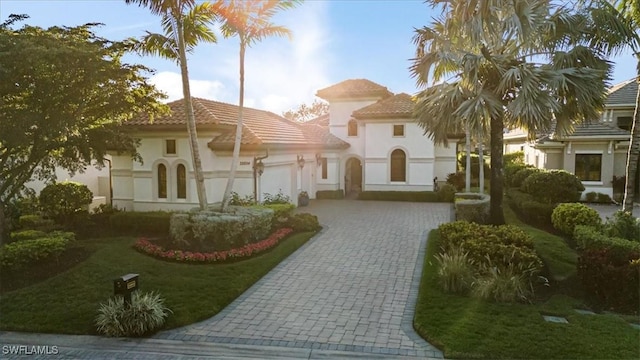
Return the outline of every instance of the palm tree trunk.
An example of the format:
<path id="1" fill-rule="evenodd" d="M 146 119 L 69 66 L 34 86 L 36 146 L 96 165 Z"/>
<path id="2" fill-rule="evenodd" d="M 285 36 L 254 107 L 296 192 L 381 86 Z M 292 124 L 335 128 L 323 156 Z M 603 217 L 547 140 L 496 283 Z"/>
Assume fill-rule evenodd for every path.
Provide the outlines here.
<path id="1" fill-rule="evenodd" d="M 187 126 L 194 170 L 196 179 L 196 187 L 200 210 L 206 209 L 207 203 L 206 190 L 204 184 L 204 179 L 199 151 L 195 117 L 193 107 L 190 91 L 186 54 L 184 40 L 183 26 L 181 21 L 175 19 L 177 24 L 178 44 L 178 48 L 182 80 L 184 100 L 187 114 Z"/>
<path id="2" fill-rule="evenodd" d="M 623 210 L 633 213 L 633 208 L 636 184 L 635 184 L 638 168 L 638 160 L 640 152 L 640 111 L 639 107 L 640 103 L 640 77 L 637 80 L 638 82 L 638 90 L 634 115 L 631 131 L 630 143 L 627 155 L 627 161 L 625 171 L 626 180 L 623 206 Z M 640 63 L 638 65 L 638 75 L 640 76 Z"/>
<path id="3" fill-rule="evenodd" d="M 0 246 L 4 245 L 4 237 L 6 229 L 7 224 L 5 222 L 4 204 L 1 200 L 0 203 Z"/>
<path id="4" fill-rule="evenodd" d="M 480 133 L 479 136 L 478 148 L 479 154 L 478 153 L 479 161 L 479 193 L 482 194 L 484 193 L 484 169 L 483 144 L 483 140 L 482 133 Z"/>
<path id="5" fill-rule="evenodd" d="M 242 137 L 243 119 L 244 86 L 244 62 L 246 45 L 241 38 L 240 49 L 240 62 L 239 66 L 240 70 L 240 79 L 239 102 L 238 119 L 236 129 L 236 133 L 233 152 L 233 155 L 230 172 L 225 191 L 222 204 L 222 211 L 225 211 L 230 200 L 230 197 L 235 179 L 237 167 L 239 162 L 240 150 Z"/>
<path id="6" fill-rule="evenodd" d="M 468 127 L 467 126 L 466 133 L 466 147 L 466 161 L 465 184 L 465 192 L 469 193 L 471 190 L 470 191 L 471 175 L 471 160 L 470 156 L 471 148 L 470 131 Z"/>
<path id="7" fill-rule="evenodd" d="M 490 223 L 494 225 L 501 225 L 505 223 L 503 208 L 503 131 L 504 127 L 503 120 L 498 117 L 492 117 L 490 123 L 490 147 L 491 155 L 490 159 L 491 171 L 490 208 Z"/>

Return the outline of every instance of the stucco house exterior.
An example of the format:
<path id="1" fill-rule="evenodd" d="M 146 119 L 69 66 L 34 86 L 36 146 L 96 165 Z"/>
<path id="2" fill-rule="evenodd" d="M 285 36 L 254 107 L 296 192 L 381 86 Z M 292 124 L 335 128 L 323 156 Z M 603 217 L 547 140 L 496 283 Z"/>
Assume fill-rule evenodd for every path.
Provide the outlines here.
<path id="1" fill-rule="evenodd" d="M 612 180 L 614 176 L 621 177 L 625 175 L 626 157 L 630 139 L 630 133 L 638 88 L 635 78 L 611 87 L 601 118 L 595 122 L 578 124 L 572 134 L 565 136 L 558 136 L 554 133 L 544 134 L 534 140 L 527 140 L 527 133 L 520 129 L 515 129 L 504 134 L 504 147 L 505 153 L 520 151 L 524 151 L 526 163 L 543 169 L 563 169 L 578 176 L 585 186 L 583 195 L 589 192 L 596 192 L 603 193 L 613 196 Z"/>
<path id="2" fill-rule="evenodd" d="M 448 173 L 455 172 L 455 142 L 449 147 L 435 146 L 412 119 L 413 102 L 408 94 L 392 94 L 385 87 L 365 79 L 355 79 L 342 82 L 318 91 L 317 96 L 328 101 L 330 105 L 329 114 L 305 123 L 294 122 L 267 111 L 245 108 L 240 161 L 233 190 L 242 196 L 255 196 L 262 201 L 266 194 L 282 193 L 296 203 L 300 192 L 306 191 L 312 199 L 319 190 L 342 190 L 349 194 L 367 190 L 429 191 L 433 189 L 433 177 L 444 179 Z M 182 99 L 168 104 L 172 114 L 151 120 L 143 115 L 123 125 L 140 141 L 139 152 L 144 162 L 139 163 L 127 155 L 112 153 L 111 167 L 112 203 L 119 208 L 138 211 L 163 210 L 186 210 L 197 206 L 198 200 L 186 126 L 186 115 Z M 205 186 L 209 203 L 221 202 L 231 163 L 238 107 L 234 105 L 193 97 L 197 127 L 199 148 L 205 180 Z"/>

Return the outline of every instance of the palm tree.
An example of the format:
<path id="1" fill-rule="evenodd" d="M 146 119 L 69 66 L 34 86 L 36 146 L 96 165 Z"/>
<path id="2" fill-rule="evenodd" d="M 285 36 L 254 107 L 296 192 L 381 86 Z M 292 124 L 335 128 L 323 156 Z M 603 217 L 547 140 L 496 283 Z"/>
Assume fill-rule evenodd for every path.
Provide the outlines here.
<path id="1" fill-rule="evenodd" d="M 221 211 L 225 211 L 229 203 L 240 155 L 243 125 L 244 87 L 244 77 L 245 73 L 244 64 L 246 48 L 270 36 L 291 36 L 290 29 L 272 24 L 269 20 L 280 11 L 292 8 L 297 5 L 298 1 L 284 1 L 270 0 L 266 1 L 256 0 L 241 0 L 239 1 L 231 1 L 222 7 L 220 14 L 223 20 L 222 31 L 225 37 L 238 36 L 240 41 L 239 64 L 240 85 L 239 90 L 239 106 L 233 155 L 229 177 L 223 198 Z"/>
<path id="2" fill-rule="evenodd" d="M 417 29 L 414 38 L 417 48 L 416 56 L 410 69 L 419 86 L 430 85 L 429 78 L 435 85 L 417 93 L 416 117 L 427 133 L 435 142 L 446 144 L 447 136 L 464 122 L 474 129 L 489 129 L 490 141 L 491 191 L 490 222 L 497 225 L 504 223 L 503 202 L 503 133 L 505 125 L 521 127 L 529 131 L 530 136 L 550 129 L 555 119 L 556 133 L 565 134 L 572 129 L 575 122 L 598 119 L 606 97 L 606 80 L 609 73 L 609 65 L 598 52 L 588 47 L 587 26 L 591 26 L 588 16 L 568 6 L 561 7 L 544 0 L 479 0 L 475 1 L 453 0 L 447 1 L 429 0 L 432 6 L 442 6 L 443 14 L 429 26 Z"/>
<path id="3" fill-rule="evenodd" d="M 187 116 L 187 126 L 194 170 L 196 181 L 196 187 L 200 209 L 204 210 L 207 205 L 207 199 L 201 160 L 198 145 L 195 116 L 190 91 L 186 51 L 191 52 L 199 42 L 216 42 L 216 36 L 208 26 L 214 24 L 217 17 L 215 5 L 208 3 L 195 4 L 195 0 L 125 0 L 127 4 L 134 3 L 149 8 L 152 14 L 161 16 L 162 20 L 163 34 L 149 33 L 143 38 L 143 45 L 140 49 L 142 53 L 153 54 L 176 61 L 180 65 L 184 100 Z"/>

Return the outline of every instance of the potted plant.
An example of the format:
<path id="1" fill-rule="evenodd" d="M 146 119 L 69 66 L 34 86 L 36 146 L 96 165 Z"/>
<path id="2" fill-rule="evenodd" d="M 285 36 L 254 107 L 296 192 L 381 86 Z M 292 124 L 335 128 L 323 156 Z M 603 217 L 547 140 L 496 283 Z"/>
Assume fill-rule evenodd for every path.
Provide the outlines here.
<path id="1" fill-rule="evenodd" d="M 307 192 L 306 191 L 302 191 L 299 193 L 298 200 L 298 206 L 307 206 L 309 203 L 309 196 Z"/>

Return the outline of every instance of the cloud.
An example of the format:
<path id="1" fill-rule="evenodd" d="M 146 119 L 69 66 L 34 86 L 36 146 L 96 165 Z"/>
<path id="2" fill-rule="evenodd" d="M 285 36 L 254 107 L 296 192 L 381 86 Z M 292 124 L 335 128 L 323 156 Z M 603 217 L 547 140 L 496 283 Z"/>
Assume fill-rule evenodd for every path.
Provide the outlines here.
<path id="1" fill-rule="evenodd" d="M 286 26 L 292 33 L 292 39 L 284 38 L 267 38 L 247 49 L 245 57 L 245 106 L 271 111 L 278 114 L 294 108 L 303 103 L 310 103 L 314 100 L 316 91 L 329 85 L 328 70 L 332 59 L 328 52 L 329 32 L 326 27 L 329 22 L 326 2 L 306 2 L 297 8 L 283 12 L 273 19 L 274 24 Z M 225 39 L 219 36 L 217 44 L 201 44 L 189 57 L 188 62 L 192 95 L 238 105 L 239 87 L 239 47 L 237 38 Z M 150 81 L 169 96 L 169 101 L 182 98 L 181 78 L 179 72 L 168 67 L 151 77 Z"/>
<path id="2" fill-rule="evenodd" d="M 182 83 L 181 76 L 179 73 L 164 71 L 165 72 L 160 72 L 152 76 L 149 81 L 162 91 L 168 95 L 168 102 L 183 98 Z M 224 101 L 225 85 L 218 81 L 214 81 L 190 79 L 190 88 L 192 96 L 214 100 Z"/>

